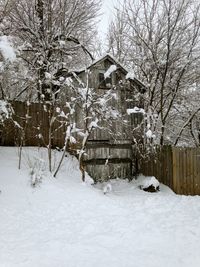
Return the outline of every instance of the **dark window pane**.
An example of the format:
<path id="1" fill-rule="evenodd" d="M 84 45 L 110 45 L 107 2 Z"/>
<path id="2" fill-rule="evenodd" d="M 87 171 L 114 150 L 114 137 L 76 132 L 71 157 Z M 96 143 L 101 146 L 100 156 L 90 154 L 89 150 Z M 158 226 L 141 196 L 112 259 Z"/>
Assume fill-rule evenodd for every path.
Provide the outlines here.
<path id="1" fill-rule="evenodd" d="M 99 73 L 99 87 L 101 88 L 105 88 L 106 86 L 105 82 L 104 75 L 103 73 Z"/>
<path id="2" fill-rule="evenodd" d="M 105 79 L 104 74 L 105 73 L 99 73 L 99 88 L 110 88 L 112 84 L 112 80 L 111 77 L 109 77 Z"/>

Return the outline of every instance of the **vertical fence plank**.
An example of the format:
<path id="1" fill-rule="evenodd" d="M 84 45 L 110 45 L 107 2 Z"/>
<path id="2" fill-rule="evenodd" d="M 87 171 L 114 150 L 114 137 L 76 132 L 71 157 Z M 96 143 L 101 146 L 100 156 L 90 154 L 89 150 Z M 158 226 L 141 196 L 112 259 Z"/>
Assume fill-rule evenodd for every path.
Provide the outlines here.
<path id="1" fill-rule="evenodd" d="M 176 160 L 177 164 L 176 167 L 177 171 L 176 169 L 177 177 L 176 175 L 177 179 L 177 192 L 178 194 L 182 194 L 183 188 L 182 184 L 183 182 L 182 176 L 183 170 L 183 168 L 180 168 L 180 151 L 178 147 L 176 150 Z"/>
<path id="2" fill-rule="evenodd" d="M 184 179 L 184 183 L 182 195 L 183 193 L 184 195 L 188 194 L 188 180 L 187 182 L 188 178 L 187 180 L 188 176 L 188 168 L 187 149 L 184 148 L 184 164 L 182 164 L 182 160 L 180 156 L 180 165 L 178 166 L 182 166 L 182 168 L 184 171 L 182 175 L 181 179 Z"/>
<path id="3" fill-rule="evenodd" d="M 184 147 L 183 149 L 178 148 L 179 162 L 178 168 L 179 180 L 179 194 L 185 194 L 185 190 L 186 178 L 185 174 L 186 172 L 186 156 Z"/>
<path id="4" fill-rule="evenodd" d="M 195 178 L 196 184 L 196 194 L 199 194 L 200 196 L 200 162 L 199 164 L 200 160 L 200 149 L 197 150 L 196 148 L 196 156 L 195 154 L 196 158 L 196 168 L 197 166 L 196 171 L 196 178 L 195 176 L 196 180 Z"/>
<path id="5" fill-rule="evenodd" d="M 193 186 L 194 194 L 197 194 L 198 193 L 197 186 L 197 159 L 196 161 L 197 155 L 197 150 L 196 148 L 193 152 Z"/>
<path id="6" fill-rule="evenodd" d="M 172 172 L 173 176 L 172 183 L 172 188 L 173 188 L 176 193 L 178 189 L 177 186 L 177 169 L 176 164 L 177 166 L 176 157 L 176 150 L 174 147 L 172 150 Z"/>
<path id="7" fill-rule="evenodd" d="M 187 195 L 189 193 L 190 189 L 189 186 L 190 188 L 189 181 L 189 160 L 188 153 L 188 149 L 184 149 L 185 155 L 185 165 L 184 163 L 185 171 L 184 175 L 185 181 L 184 192 L 183 194 Z"/>
<path id="8" fill-rule="evenodd" d="M 180 194 L 184 194 L 185 192 L 185 181 L 186 183 L 185 176 L 185 169 L 186 171 L 185 164 L 185 149 L 183 149 L 185 148 L 181 149 L 182 151 L 181 155 L 182 155 L 181 157 L 179 156 L 179 164 L 178 168 L 179 174 L 179 180 L 181 183 L 179 184 L 180 188 Z M 180 149 L 179 151 L 179 155 L 180 155 Z"/>
<path id="9" fill-rule="evenodd" d="M 199 194 L 200 196 L 200 163 L 199 165 L 200 159 L 200 150 L 196 149 L 195 152 L 195 167 L 194 178 L 195 190 L 195 194 Z"/>
<path id="10" fill-rule="evenodd" d="M 189 182 L 190 186 L 190 194 L 191 196 L 194 191 L 194 170 L 193 165 L 194 167 L 193 160 L 194 155 L 193 152 L 195 151 L 190 148 L 189 151 L 189 170 L 190 184 Z"/>

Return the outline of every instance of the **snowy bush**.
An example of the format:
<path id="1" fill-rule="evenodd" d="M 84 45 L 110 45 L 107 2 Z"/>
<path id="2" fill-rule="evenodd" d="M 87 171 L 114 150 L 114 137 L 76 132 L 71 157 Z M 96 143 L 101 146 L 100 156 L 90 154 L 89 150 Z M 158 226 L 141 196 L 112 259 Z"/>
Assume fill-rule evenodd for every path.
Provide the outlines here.
<path id="1" fill-rule="evenodd" d="M 137 181 L 138 185 L 140 188 L 141 189 L 145 191 L 151 192 L 155 192 L 159 191 L 159 181 L 153 176 L 144 176 L 141 174 L 137 177 Z"/>
<path id="2" fill-rule="evenodd" d="M 3 123 L 6 119 L 11 118 L 13 111 L 11 106 L 10 103 L 6 102 L 8 101 L 0 100 L 0 123 Z"/>
<path id="3" fill-rule="evenodd" d="M 30 164 L 31 172 L 30 170 L 31 182 L 31 186 L 34 187 L 40 184 L 45 175 L 45 161 L 43 159 L 39 158 L 35 158 L 34 162 L 31 162 Z"/>
<path id="4" fill-rule="evenodd" d="M 103 185 L 103 193 L 106 194 L 112 191 L 112 187 L 111 183 L 105 183 L 107 184 Z"/>

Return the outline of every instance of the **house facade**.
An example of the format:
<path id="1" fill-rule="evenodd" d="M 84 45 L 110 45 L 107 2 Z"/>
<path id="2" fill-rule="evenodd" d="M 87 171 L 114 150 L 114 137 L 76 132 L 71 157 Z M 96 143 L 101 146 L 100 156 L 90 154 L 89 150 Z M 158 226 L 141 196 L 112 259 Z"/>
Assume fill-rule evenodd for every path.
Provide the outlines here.
<path id="1" fill-rule="evenodd" d="M 61 73 L 61 77 L 66 78 L 75 76 L 82 82 L 84 87 L 88 80 L 88 87 L 92 88 L 100 97 L 110 90 L 117 96 L 111 99 L 108 104 L 111 112 L 118 114 L 115 120 L 104 119 L 91 133 L 87 142 L 86 151 L 84 158 L 84 162 L 86 170 L 95 180 L 105 180 L 118 177 L 123 178 L 131 178 L 135 171 L 134 156 L 134 144 L 143 142 L 143 111 L 144 103 L 143 98 L 145 91 L 145 86 L 110 55 L 105 55 L 88 66 L 84 69 L 77 71 L 66 71 L 66 76 Z M 33 102 L 27 106 L 27 102 L 13 101 L 12 106 L 15 113 L 14 119 L 24 128 L 25 136 L 25 145 L 33 146 L 38 145 L 43 146 L 49 144 L 49 114 L 42 103 L 38 102 Z M 17 126 L 16 128 L 11 121 L 9 125 L 0 130 L 1 134 L 0 141 L 0 145 L 15 145 L 19 141 L 15 139 L 19 137 Z M 60 121 L 55 121 L 54 125 L 55 131 L 52 130 L 51 139 L 51 144 L 53 148 L 59 147 L 62 148 L 65 141 L 65 127 L 61 127 Z M 84 129 L 84 124 L 83 107 L 81 107 L 75 112 L 77 128 Z M 73 90 L 64 88 L 63 93 L 68 97 Z M 26 120 L 27 110 L 30 119 Z M 66 98 L 63 98 L 63 104 L 66 104 Z M 77 81 L 77 87 L 79 86 Z"/>
<path id="2" fill-rule="evenodd" d="M 102 95 L 107 91 L 112 89 L 116 96 L 117 97 L 110 102 L 111 109 L 118 111 L 121 117 L 118 119 L 110 123 L 110 126 L 105 125 L 92 131 L 88 140 L 85 157 L 85 161 L 86 169 L 91 176 L 96 180 L 104 180 L 117 177 L 124 178 L 130 178 L 134 172 L 134 152 L 133 147 L 135 143 L 141 143 L 143 140 L 143 130 L 144 103 L 143 98 L 146 90 L 145 85 L 136 78 L 129 72 L 116 60 L 112 56 L 107 54 L 94 62 L 86 68 L 75 72 L 78 78 L 86 84 L 88 78 L 88 84 L 90 88 L 94 88 L 96 93 Z M 82 126 L 80 122 L 83 121 L 80 110 L 78 120 L 80 129 Z M 88 77 L 88 71 L 90 74 Z"/>

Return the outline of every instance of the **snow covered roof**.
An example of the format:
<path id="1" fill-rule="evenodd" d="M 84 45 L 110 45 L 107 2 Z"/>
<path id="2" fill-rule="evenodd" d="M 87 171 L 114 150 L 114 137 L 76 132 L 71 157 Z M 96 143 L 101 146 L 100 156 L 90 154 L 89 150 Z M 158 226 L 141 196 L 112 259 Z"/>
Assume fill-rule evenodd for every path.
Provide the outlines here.
<path id="1" fill-rule="evenodd" d="M 78 73 L 85 71 L 85 69 L 88 69 L 97 64 L 105 60 L 106 59 L 108 59 L 113 63 L 119 67 L 123 70 L 125 74 L 128 73 L 128 72 L 125 67 L 114 58 L 114 57 L 107 53 L 108 54 L 105 54 L 99 58 L 93 61 L 92 62 L 92 63 L 87 66 L 86 67 L 79 70 L 76 70 L 76 72 L 80 72 Z"/>
<path id="2" fill-rule="evenodd" d="M 129 72 L 124 65 L 120 63 L 117 59 L 108 53 L 106 54 L 105 54 L 101 57 L 96 60 L 95 60 L 90 64 L 84 68 L 79 70 L 73 71 L 79 74 L 83 72 L 87 69 L 89 69 L 93 66 L 107 59 L 111 61 L 112 63 L 114 63 L 112 64 L 117 66 L 117 68 L 120 68 L 123 73 L 128 77 L 127 79 L 133 80 L 135 82 L 139 85 L 145 88 L 147 87 L 141 82 L 141 81 L 134 77 L 131 77 L 131 75 L 126 75 L 129 73 Z"/>
<path id="3" fill-rule="evenodd" d="M 128 72 L 124 66 L 119 62 L 118 61 L 118 60 L 108 53 L 104 55 L 96 60 L 95 60 L 86 68 L 89 68 L 97 64 L 98 63 L 99 63 L 105 60 L 105 59 L 109 59 L 111 62 L 119 67 L 126 73 L 128 73 Z"/>

